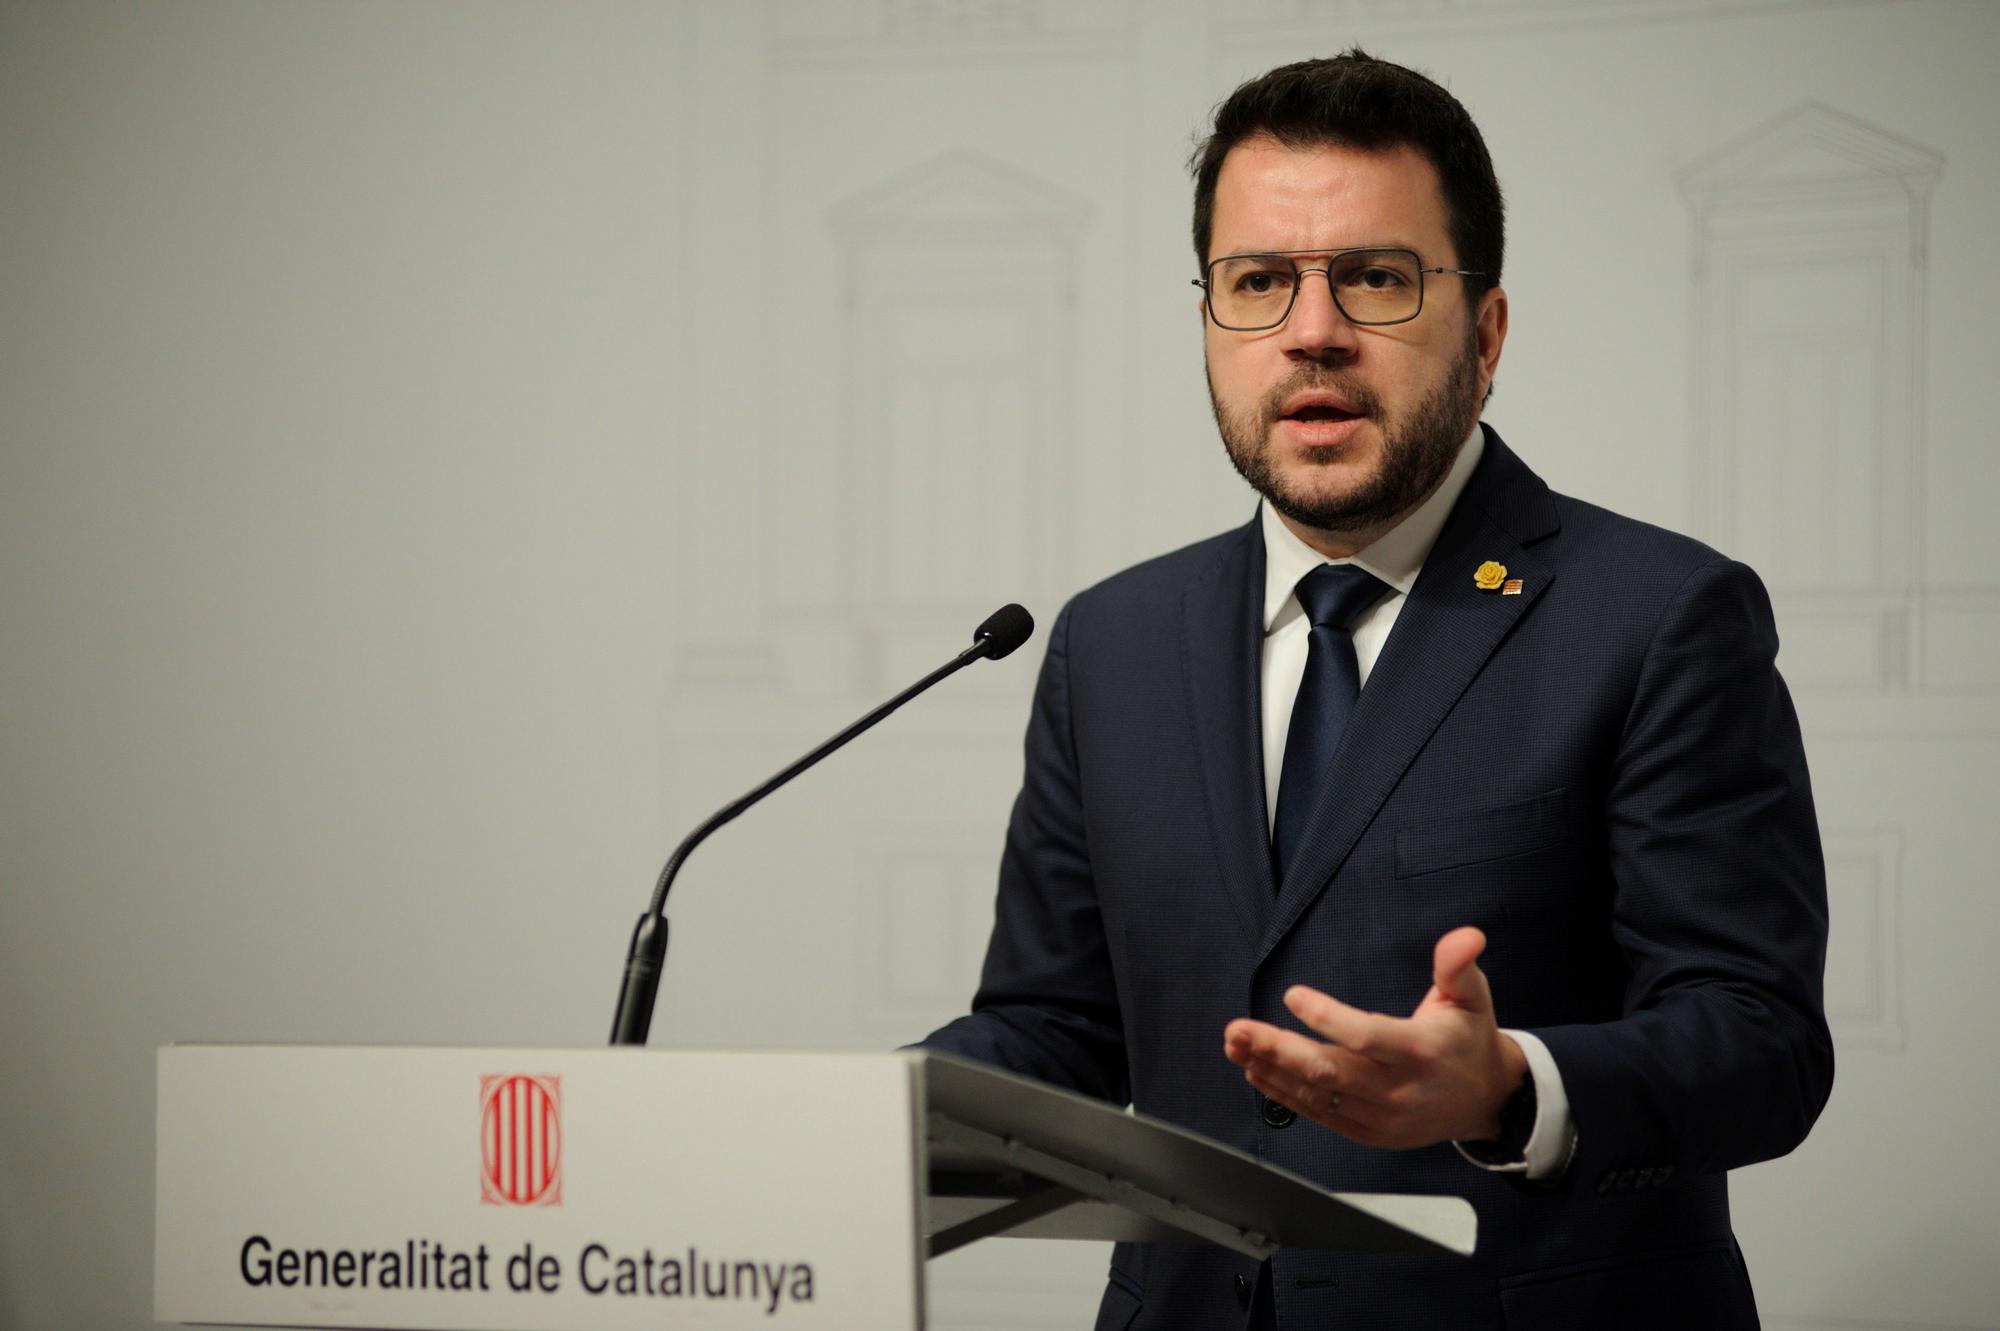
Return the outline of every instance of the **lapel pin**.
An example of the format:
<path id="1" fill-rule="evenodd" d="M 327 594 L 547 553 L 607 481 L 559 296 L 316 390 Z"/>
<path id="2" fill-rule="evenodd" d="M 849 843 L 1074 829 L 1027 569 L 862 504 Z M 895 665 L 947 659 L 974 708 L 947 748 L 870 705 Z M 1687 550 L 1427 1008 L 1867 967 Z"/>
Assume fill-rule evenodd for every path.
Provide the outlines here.
<path id="1" fill-rule="evenodd" d="M 1521 595 L 1523 586 L 1522 579 L 1516 578 L 1506 579 L 1501 588 L 1501 595 L 1506 596 Z"/>
<path id="2" fill-rule="evenodd" d="M 1489 592 L 1500 589 L 1507 576 L 1506 566 L 1495 561 L 1488 560 L 1480 565 L 1473 575 L 1473 581 L 1479 590 Z"/>

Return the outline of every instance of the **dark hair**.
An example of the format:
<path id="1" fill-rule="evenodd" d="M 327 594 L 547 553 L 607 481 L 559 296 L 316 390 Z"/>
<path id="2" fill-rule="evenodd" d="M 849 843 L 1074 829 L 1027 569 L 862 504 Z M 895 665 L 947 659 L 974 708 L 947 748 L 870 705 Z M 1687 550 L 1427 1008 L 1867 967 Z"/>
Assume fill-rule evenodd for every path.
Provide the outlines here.
<path id="1" fill-rule="evenodd" d="M 1238 87 L 1215 111 L 1213 132 L 1198 146 L 1189 164 L 1195 175 L 1193 238 L 1199 265 L 1207 265 L 1217 180 L 1228 151 L 1254 136 L 1269 135 L 1288 147 L 1340 146 L 1369 152 L 1408 146 L 1425 156 L 1438 172 L 1457 266 L 1485 275 L 1466 279 L 1468 294 L 1477 295 L 1499 283 L 1504 247 L 1503 199 L 1484 140 L 1465 107 L 1442 86 L 1416 71 L 1376 58 L 1355 47 L 1339 55 L 1284 65 Z"/>

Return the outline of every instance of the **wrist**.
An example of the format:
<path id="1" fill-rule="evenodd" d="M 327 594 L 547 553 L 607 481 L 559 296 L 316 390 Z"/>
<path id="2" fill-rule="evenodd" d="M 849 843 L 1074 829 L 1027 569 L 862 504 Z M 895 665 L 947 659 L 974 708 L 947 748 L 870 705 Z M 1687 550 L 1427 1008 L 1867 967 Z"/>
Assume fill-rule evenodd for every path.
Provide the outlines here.
<path id="1" fill-rule="evenodd" d="M 1516 1041 L 1503 1033 L 1497 1033 L 1499 1070 L 1475 1139 L 1514 1146 L 1518 1149 L 1523 1146 L 1534 1122 L 1534 1085 L 1527 1058 Z M 1518 1146 L 1511 1139 L 1516 1136 L 1522 1138 Z M 1525 1126 L 1521 1123 L 1525 1109 Z"/>

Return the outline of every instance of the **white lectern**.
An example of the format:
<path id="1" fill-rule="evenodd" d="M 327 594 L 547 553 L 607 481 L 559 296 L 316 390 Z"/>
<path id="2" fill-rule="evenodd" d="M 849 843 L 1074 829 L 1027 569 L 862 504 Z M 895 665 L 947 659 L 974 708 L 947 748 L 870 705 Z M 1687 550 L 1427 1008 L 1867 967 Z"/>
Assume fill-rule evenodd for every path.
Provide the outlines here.
<path id="1" fill-rule="evenodd" d="M 159 1051 L 155 1318 L 168 1322 L 257 1326 L 552 1331 L 637 1327 L 921 1328 L 923 1259 L 991 1235 L 1210 1242 L 1258 1257 L 1284 1246 L 1472 1252 L 1475 1214 L 1461 1198 L 1334 1194 L 1201 1136 L 977 1064 L 914 1052 L 852 1055 L 565 1050 L 174 1046 Z"/>

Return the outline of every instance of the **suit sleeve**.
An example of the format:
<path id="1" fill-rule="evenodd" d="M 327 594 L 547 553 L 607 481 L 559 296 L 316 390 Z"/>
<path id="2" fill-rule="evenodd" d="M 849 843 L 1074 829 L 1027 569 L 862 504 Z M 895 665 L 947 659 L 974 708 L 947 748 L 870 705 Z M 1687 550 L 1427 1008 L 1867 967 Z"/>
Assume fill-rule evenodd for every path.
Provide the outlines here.
<path id="1" fill-rule="evenodd" d="M 1828 922 L 1823 862 L 1798 721 L 1775 664 L 1778 642 L 1768 596 L 1748 567 L 1719 558 L 1693 571 L 1666 609 L 1643 661 L 1612 773 L 1605 816 L 1615 896 L 1610 923 L 1626 976 L 1621 1020 L 1537 1030 L 1560 1068 L 1579 1138 L 1566 1183 L 1607 1190 L 1667 1181 L 1676 1173 L 1720 1171 L 1784 1154 L 1801 1142 L 1830 1094 L 1834 1057 L 1821 997 Z"/>
<path id="2" fill-rule="evenodd" d="M 1130 1098 L 1125 1045 L 1110 955 L 1087 850 L 1075 741 L 1070 719 L 1070 607 L 1064 607 L 1051 633 L 1026 737 L 1023 787 L 1012 811 L 1000 873 L 994 928 L 971 1013 L 930 1035 L 920 1047 L 958 1054 L 1123 1105 Z"/>

